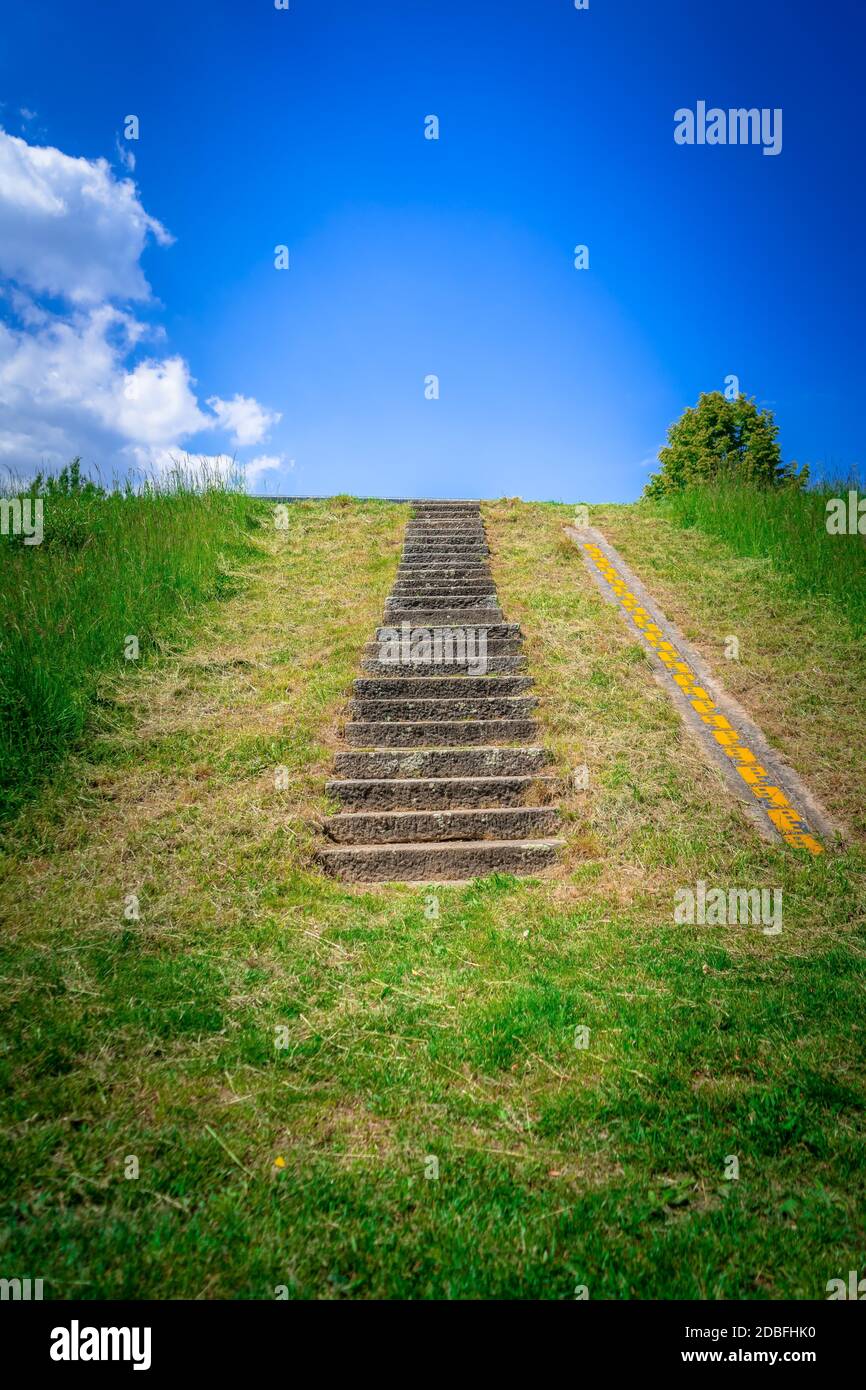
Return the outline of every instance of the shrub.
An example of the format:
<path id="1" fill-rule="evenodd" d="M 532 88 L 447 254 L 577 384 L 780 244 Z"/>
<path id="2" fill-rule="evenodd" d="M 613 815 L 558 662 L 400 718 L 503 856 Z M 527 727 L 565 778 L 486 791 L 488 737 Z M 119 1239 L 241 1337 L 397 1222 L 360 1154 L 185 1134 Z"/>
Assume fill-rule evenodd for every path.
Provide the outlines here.
<path id="1" fill-rule="evenodd" d="M 797 463 L 783 464 L 777 439 L 778 427 L 771 411 L 758 409 L 753 399 L 741 396 L 729 401 L 721 392 L 702 393 L 696 406 L 688 408 L 668 430 L 668 444 L 659 451 L 661 470 L 652 476 L 644 491 L 644 497 L 657 499 L 693 486 L 725 478 L 759 487 L 791 486 L 802 489 L 808 480 L 808 468 L 799 469 Z"/>

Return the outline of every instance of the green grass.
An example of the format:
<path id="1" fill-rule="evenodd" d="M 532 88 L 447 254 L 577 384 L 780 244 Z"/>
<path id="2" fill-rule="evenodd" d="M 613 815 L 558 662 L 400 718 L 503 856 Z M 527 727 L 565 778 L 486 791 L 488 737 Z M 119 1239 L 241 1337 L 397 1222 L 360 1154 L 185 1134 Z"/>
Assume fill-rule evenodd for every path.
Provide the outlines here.
<path id="1" fill-rule="evenodd" d="M 70 775 L 19 811 L 0 862 L 0 913 L 8 924 L 0 950 L 0 1082 L 7 1155 L 0 1175 L 0 1274 L 45 1278 L 46 1297 L 271 1298 L 283 1287 L 291 1298 L 569 1298 L 585 1283 L 592 1298 L 823 1298 L 827 1280 L 865 1267 L 864 853 L 860 842 L 818 861 L 759 839 L 682 729 L 638 645 L 597 593 L 561 530 L 569 509 L 510 503 L 485 508 L 505 614 L 523 623 L 545 731 L 560 771 L 587 762 L 590 791 L 562 790 L 567 854 L 552 879 L 521 881 L 505 876 L 436 891 L 438 916 L 427 916 L 429 889 L 401 886 L 350 887 L 324 878 L 312 859 L 352 677 L 394 577 L 406 507 L 318 502 L 291 507 L 289 532 L 264 534 L 243 594 L 199 609 L 187 645 L 134 673 L 125 687 L 125 716 L 70 760 Z M 672 893 L 697 881 L 784 888 L 784 933 L 770 940 L 754 928 L 675 928 Z M 717 540 L 698 538 L 714 561 L 703 587 L 733 585 L 756 632 L 772 631 L 777 593 L 763 572 L 741 585 L 741 560 Z M 648 526 L 633 509 L 611 510 L 637 568 L 677 573 L 683 533 L 665 521 Z M 697 571 L 686 571 L 685 601 L 706 638 Z M 820 662 L 832 665 L 842 628 L 830 626 Z M 723 1177 L 730 1154 L 740 1158 L 739 1181 Z M 123 917 L 128 894 L 139 897 L 138 920 Z M 288 788 L 276 789 L 275 767 L 289 769 Z M 575 1047 L 576 1027 L 590 1029 L 588 1048 Z"/>
<path id="2" fill-rule="evenodd" d="M 860 635 L 866 631 L 866 536 L 829 534 L 826 528 L 828 499 L 848 499 L 849 483 L 828 484 L 804 491 L 788 488 L 769 490 L 723 481 L 711 486 L 691 487 L 661 503 L 645 504 L 682 527 L 695 528 L 724 540 L 737 555 L 764 559 L 789 580 L 794 590 L 842 611 Z"/>
<path id="3" fill-rule="evenodd" d="M 226 487 L 197 487 L 176 477 L 164 486 L 137 493 L 50 495 L 44 499 L 44 539 L 42 545 L 24 546 L 19 538 L 0 536 L 0 812 L 18 804 L 83 735 L 100 693 L 110 697 L 103 678 L 122 680 L 180 634 L 190 611 L 206 600 L 233 593 L 237 568 L 253 556 L 250 534 L 263 505 Z M 138 638 L 138 661 L 126 658 L 128 636 Z"/>

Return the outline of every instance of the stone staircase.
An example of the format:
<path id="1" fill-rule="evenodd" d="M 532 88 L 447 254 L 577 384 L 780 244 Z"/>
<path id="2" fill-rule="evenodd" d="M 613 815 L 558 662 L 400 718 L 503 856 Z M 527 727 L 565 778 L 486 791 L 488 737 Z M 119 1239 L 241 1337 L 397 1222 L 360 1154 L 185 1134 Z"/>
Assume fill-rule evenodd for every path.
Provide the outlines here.
<path id="1" fill-rule="evenodd" d="M 489 551 L 478 502 L 415 502 L 393 593 L 387 600 L 383 623 L 364 652 L 362 676 L 356 680 L 345 737 L 351 749 L 338 754 L 329 792 L 345 809 L 325 822 L 330 845 L 320 853 L 328 872 L 355 881 L 440 882 L 466 880 L 496 871 L 531 875 L 553 863 L 563 842 L 555 837 L 559 812 L 550 804 L 555 788 L 547 752 L 539 746 L 531 679 L 525 675 L 520 626 L 504 622 L 489 566 Z"/>

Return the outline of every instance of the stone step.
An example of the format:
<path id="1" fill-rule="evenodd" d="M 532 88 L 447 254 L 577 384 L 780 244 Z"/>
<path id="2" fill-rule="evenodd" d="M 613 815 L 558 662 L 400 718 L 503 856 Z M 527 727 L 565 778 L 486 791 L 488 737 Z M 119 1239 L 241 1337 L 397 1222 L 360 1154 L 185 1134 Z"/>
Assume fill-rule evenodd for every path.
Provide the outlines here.
<path id="1" fill-rule="evenodd" d="M 468 551 L 479 551 L 489 556 L 489 545 L 485 538 L 466 535 L 447 535 L 438 534 L 425 537 L 406 537 L 401 553 L 422 551 L 427 552 L 448 552 L 457 550 Z"/>
<path id="2" fill-rule="evenodd" d="M 456 593 L 435 594 L 410 592 L 393 595 L 386 599 L 386 611 L 399 608 L 404 609 L 416 606 L 427 611 L 443 609 L 494 608 L 501 613 L 496 595 L 478 592 L 472 594 Z"/>
<path id="3" fill-rule="evenodd" d="M 453 570 L 459 573 L 464 570 L 485 568 L 487 558 L 453 552 L 447 555 L 437 554 L 433 555 L 420 553 L 406 555 L 401 559 L 398 569 L 398 574 L 420 570 L 435 571 Z"/>
<path id="4" fill-rule="evenodd" d="M 411 568 L 401 570 L 395 575 L 393 593 L 399 592 L 397 586 L 407 586 L 411 589 L 420 585 L 431 589 L 454 590 L 458 585 L 462 592 L 497 592 L 495 581 L 491 575 L 478 570 L 453 571 L 449 566 L 437 571 L 427 568 L 415 570 Z"/>
<path id="5" fill-rule="evenodd" d="M 354 682 L 354 694 L 356 698 L 370 699 L 419 698 L 483 698 L 487 696 L 515 696 L 524 694 L 533 687 L 533 679 L 527 676 L 501 677 L 471 677 L 467 675 L 452 679 L 439 677 L 432 673 L 428 678 L 396 677 L 392 679 L 373 680 L 359 677 Z"/>
<path id="6" fill-rule="evenodd" d="M 437 599 L 444 602 L 433 607 L 444 606 L 448 600 L 467 600 L 456 605 L 460 607 L 486 607 L 499 602 L 496 592 L 492 584 L 471 589 L 465 588 L 463 583 L 456 582 L 450 586 L 441 586 L 437 589 L 412 586 L 395 588 L 387 597 L 386 602 L 394 606 L 410 606 L 428 599 Z"/>
<path id="7" fill-rule="evenodd" d="M 438 532 L 427 535 L 406 536 L 403 547 L 403 553 L 410 550 L 447 551 L 459 549 L 466 550 L 480 549 L 489 554 L 488 542 L 483 535 L 473 535 L 466 533 L 444 533 Z"/>
<path id="8" fill-rule="evenodd" d="M 396 580 L 391 592 L 391 598 L 406 594 L 417 595 L 421 594 L 442 595 L 455 593 L 466 594 L 470 593 L 487 595 L 496 592 L 494 582 L 490 577 L 476 579 L 456 578 L 450 581 L 439 578 L 416 580 L 409 578 L 401 578 Z"/>
<path id="9" fill-rule="evenodd" d="M 335 776 L 344 779 L 388 779 L 491 778 L 532 777 L 551 765 L 552 759 L 548 750 L 540 746 L 506 747 L 492 746 L 452 747 L 401 750 L 390 747 L 373 747 L 364 751 L 338 751 L 335 760 Z"/>
<path id="10" fill-rule="evenodd" d="M 431 697 L 387 699 L 352 698 L 349 704 L 350 715 L 354 721 L 373 720 L 383 722 L 504 719 L 523 719 L 529 717 L 538 704 L 535 696 L 488 696 L 481 697 L 435 699 Z"/>
<path id="11" fill-rule="evenodd" d="M 498 598 L 491 586 L 479 586 L 473 590 L 468 590 L 461 584 L 456 584 L 452 587 L 424 588 L 395 586 L 385 602 L 393 606 L 411 606 L 416 603 L 420 605 L 430 600 L 441 600 L 444 607 L 449 601 L 460 600 L 458 607 L 478 606 L 485 607 L 491 603 L 498 604 Z"/>
<path id="12" fill-rule="evenodd" d="M 446 608 L 482 607 L 486 608 L 500 605 L 495 591 L 483 588 L 467 593 L 459 586 L 453 589 L 437 590 L 396 590 L 390 594 L 386 600 L 386 605 L 392 607 L 421 607 Z M 437 601 L 431 605 L 432 599 Z"/>
<path id="13" fill-rule="evenodd" d="M 432 511 L 444 511 L 448 512 L 467 511 L 480 515 L 480 499 L 412 499 L 411 504 L 415 514 Z"/>
<path id="14" fill-rule="evenodd" d="M 544 803 L 551 800 L 557 785 L 555 776 L 528 776 L 477 777 L 465 776 L 415 778 L 387 777 L 383 778 L 330 780 L 326 787 L 328 794 L 347 808 L 354 810 L 371 810 L 467 808 L 486 806 L 508 807 L 527 804 L 532 798 Z"/>
<path id="15" fill-rule="evenodd" d="M 326 834 L 337 843 L 358 845 L 423 843 L 449 841 L 505 840 L 543 838 L 555 834 L 559 817 L 558 811 L 551 807 L 483 807 L 434 810 L 371 811 L 339 814 L 329 817 L 325 823 Z"/>
<path id="16" fill-rule="evenodd" d="M 320 851 L 320 860 L 327 871 L 347 880 L 359 882 L 438 882 L 461 881 L 498 872 L 528 875 L 537 873 L 554 863 L 564 841 L 557 839 L 510 841 L 485 840 L 474 842 L 463 841 L 422 844 L 328 847 Z"/>
<path id="17" fill-rule="evenodd" d="M 458 568 L 486 562 L 488 552 L 479 550 L 472 552 L 466 550 L 438 551 L 414 550 L 403 551 L 399 566 L 418 567 L 429 568 Z"/>
<path id="18" fill-rule="evenodd" d="M 481 528 L 464 528 L 437 526 L 427 528 L 408 528 L 404 538 L 404 546 L 411 543 L 435 545 L 439 541 L 487 544 L 486 532 Z"/>
<path id="19" fill-rule="evenodd" d="M 473 556 L 467 561 L 454 561 L 453 556 L 454 552 L 442 552 L 438 547 L 422 548 L 421 555 L 412 555 L 407 559 L 402 554 L 398 564 L 398 574 L 400 569 L 405 568 L 416 570 L 420 567 L 424 568 L 422 561 L 429 559 L 426 567 L 439 571 L 444 568 L 450 568 L 461 570 L 469 568 L 483 570 L 486 574 L 490 574 L 490 558 L 489 553 L 478 556 Z"/>
<path id="20" fill-rule="evenodd" d="M 408 523 L 405 534 L 426 533 L 442 531 L 465 531 L 486 534 L 486 527 L 480 518 L 469 516 L 445 518 L 426 517 L 416 518 Z"/>
<path id="21" fill-rule="evenodd" d="M 450 539 L 442 537 L 436 537 L 428 540 L 416 539 L 411 539 L 405 542 L 402 551 L 403 556 L 415 553 L 427 554 L 432 553 L 449 555 L 453 552 L 461 552 L 485 556 L 489 555 L 489 547 L 483 539 L 475 540 L 468 538 L 458 538 Z"/>
<path id="22" fill-rule="evenodd" d="M 374 654 L 365 656 L 361 662 L 361 667 L 367 674 L 383 676 L 397 676 L 404 672 L 409 675 L 437 677 L 458 676 L 464 679 L 472 679 L 467 669 L 467 665 L 475 666 L 475 662 L 427 662 L 419 660 L 403 664 L 380 661 L 377 654 L 379 649 L 374 647 Z M 515 649 L 510 655 L 487 655 L 485 665 L 488 673 L 505 673 L 518 672 L 525 668 L 526 658 Z"/>
<path id="23" fill-rule="evenodd" d="M 378 642 L 367 644 L 362 655 L 394 667 L 394 674 L 399 674 L 401 666 L 420 662 L 431 667 L 429 674 L 436 674 L 436 667 L 443 664 L 475 665 L 477 661 L 497 656 L 519 656 L 523 655 L 522 638 L 518 636 L 488 638 L 485 647 L 483 635 L 479 634 L 462 644 L 459 638 L 460 629 L 453 629 L 450 649 L 444 633 L 441 640 L 441 649 L 433 642 L 420 646 L 420 639 L 413 639 L 404 652 L 402 625 L 386 630 L 395 633 L 394 641 L 384 637 Z M 417 634 L 427 630 L 414 628 L 409 625 L 406 632 Z M 474 675 L 487 675 L 487 670 L 477 670 Z M 473 675 L 470 669 L 466 674 Z"/>
<path id="24" fill-rule="evenodd" d="M 522 635 L 519 624 L 501 622 L 492 624 L 488 622 L 476 625 L 483 627 L 487 635 L 488 651 L 493 640 L 514 639 L 522 641 Z M 453 631 L 456 625 L 445 621 L 441 614 L 436 614 L 433 623 L 411 622 L 410 627 L 427 627 L 434 641 L 438 633 L 444 645 L 447 640 L 447 634 Z M 383 625 L 376 629 L 375 641 L 380 643 L 390 639 L 393 629 Z M 460 620 L 464 626 L 469 626 L 463 614 Z"/>
<path id="25" fill-rule="evenodd" d="M 461 643 L 460 636 L 461 628 L 451 627 L 452 641 L 449 649 L 447 638 L 448 629 L 441 629 L 441 650 L 429 638 L 430 629 L 414 627 L 410 624 L 403 630 L 402 623 L 392 628 L 381 629 L 381 633 L 396 634 L 397 642 L 391 637 L 381 635 L 379 641 L 365 644 L 363 656 L 400 666 L 404 655 L 407 661 L 424 661 L 434 666 L 445 661 L 471 664 L 481 655 L 521 655 L 523 650 L 521 634 L 513 634 L 503 637 L 487 635 L 485 653 L 484 638 L 478 633 Z M 421 647 L 419 633 L 427 635 L 431 650 Z M 404 631 L 409 645 L 403 650 Z"/>
<path id="26" fill-rule="evenodd" d="M 491 628 L 504 625 L 502 610 L 497 606 L 433 609 L 419 605 L 417 606 L 391 608 L 384 611 L 383 616 L 383 623 L 398 623 L 407 622 L 414 627 Z"/>
<path id="27" fill-rule="evenodd" d="M 398 571 L 394 578 L 392 592 L 398 592 L 398 585 L 405 588 L 412 587 L 420 589 L 437 588 L 454 591 L 469 592 L 476 592 L 481 589 L 489 593 L 496 591 L 496 581 L 490 573 L 481 572 L 461 574 L 443 574 L 441 570 L 427 568 L 422 575 L 410 566 L 407 570 Z M 466 588 L 458 589 L 465 584 Z"/>
<path id="28" fill-rule="evenodd" d="M 496 597 L 497 593 L 495 582 L 491 577 L 482 577 L 478 579 L 450 578 L 427 579 L 418 581 L 409 576 L 401 576 L 395 580 L 389 598 L 395 598 L 404 595 L 412 596 L 429 594 L 444 597 L 451 595 L 473 596 L 477 598 Z"/>
<path id="29" fill-rule="evenodd" d="M 454 566 L 450 565 L 432 566 L 425 564 L 411 565 L 399 565 L 394 582 L 411 581 L 446 583 L 469 580 L 482 581 L 496 585 L 488 566 L 476 565 Z"/>
<path id="30" fill-rule="evenodd" d="M 345 727 L 346 742 L 353 747 L 441 747 L 493 743 L 516 744 L 530 742 L 538 738 L 539 727 L 536 721 L 525 719 L 475 719 L 471 720 L 351 721 Z"/>
<path id="31" fill-rule="evenodd" d="M 402 548 L 402 555 L 415 552 L 426 553 L 449 554 L 456 551 L 485 556 L 489 556 L 489 547 L 485 538 L 456 537 L 452 538 L 437 536 L 426 538 L 407 538 Z"/>
<path id="32" fill-rule="evenodd" d="M 413 521 L 404 531 L 404 544 L 411 538 L 432 539 L 445 538 L 453 536 L 457 538 L 470 537 L 485 541 L 487 536 L 486 528 L 476 520 L 464 522 L 430 520 L 432 521 Z"/>

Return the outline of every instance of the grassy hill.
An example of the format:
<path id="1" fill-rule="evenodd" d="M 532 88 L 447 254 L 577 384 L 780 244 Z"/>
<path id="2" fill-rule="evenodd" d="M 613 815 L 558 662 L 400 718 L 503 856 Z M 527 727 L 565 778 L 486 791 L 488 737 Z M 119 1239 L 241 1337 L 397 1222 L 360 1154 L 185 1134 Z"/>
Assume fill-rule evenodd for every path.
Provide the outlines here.
<path id="1" fill-rule="evenodd" d="M 685 733 L 640 648 L 597 593 L 562 530 L 571 508 L 504 502 L 484 507 L 505 616 L 522 624 L 545 732 L 562 774 L 587 763 L 590 788 L 562 793 L 567 854 L 550 879 L 490 878 L 467 886 L 351 888 L 323 877 L 311 858 L 350 682 L 392 582 L 408 507 L 333 501 L 292 505 L 286 532 L 255 507 L 225 593 L 200 594 L 178 633 L 140 669 L 105 674 L 98 706 L 57 774 L 8 821 L 2 863 L 3 1109 L 12 1150 L 2 1171 L 2 1273 L 39 1272 L 49 1297 L 417 1297 L 572 1297 L 580 1285 L 594 1298 L 822 1298 L 827 1280 L 864 1264 L 864 758 L 860 726 L 866 655 L 849 616 L 789 582 L 782 569 L 646 508 L 593 509 L 593 518 L 850 833 L 844 849 L 816 860 L 760 840 Z M 673 893 L 697 882 L 784 889 L 784 933 L 769 939 L 756 927 L 684 927 L 673 924 Z M 726 635 L 741 635 L 740 663 L 724 660 Z M 740 1179 L 726 1180 L 729 1155 L 739 1157 Z"/>

